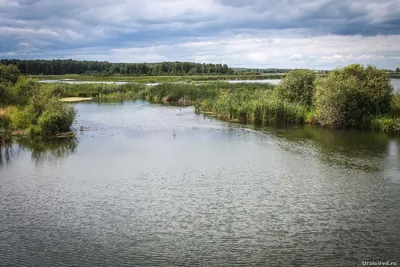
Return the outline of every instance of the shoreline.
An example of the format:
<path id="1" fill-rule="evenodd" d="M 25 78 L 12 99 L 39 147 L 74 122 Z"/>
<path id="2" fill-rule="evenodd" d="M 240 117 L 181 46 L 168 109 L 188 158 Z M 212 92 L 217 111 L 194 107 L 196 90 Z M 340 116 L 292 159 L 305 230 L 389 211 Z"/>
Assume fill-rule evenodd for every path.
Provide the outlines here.
<path id="1" fill-rule="evenodd" d="M 88 101 L 95 100 L 91 97 L 64 97 L 66 98 L 61 98 L 60 101 L 63 102 L 71 103 L 76 102 Z"/>

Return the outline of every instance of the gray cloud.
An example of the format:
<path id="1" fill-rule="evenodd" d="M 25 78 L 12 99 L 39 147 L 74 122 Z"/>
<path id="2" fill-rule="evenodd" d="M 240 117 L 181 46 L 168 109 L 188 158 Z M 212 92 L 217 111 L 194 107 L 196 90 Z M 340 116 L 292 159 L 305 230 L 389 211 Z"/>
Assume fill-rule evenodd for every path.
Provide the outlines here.
<path id="1" fill-rule="evenodd" d="M 400 2 L 396 0 L 368 0 L 358 1 L 344 0 L 340 1 L 332 0 L 305 0 L 301 1 L 289 0 L 280 1 L 256 0 L 151 0 L 147 1 L 135 0 L 73 0 L 65 1 L 43 0 L 0 0 L 0 57 L 46 57 L 50 55 L 61 55 L 72 51 L 75 56 L 79 50 L 91 51 L 91 47 L 101 48 L 105 53 L 115 49 L 142 48 L 157 45 L 178 45 L 189 41 L 222 39 L 244 34 L 249 38 L 267 37 L 271 40 L 290 34 L 306 38 L 331 35 L 348 36 L 359 35 L 363 36 L 400 35 Z M 315 62 L 315 58 L 310 57 L 307 62 Z M 301 50 L 294 54 L 301 55 Z M 301 57 L 294 57 L 298 62 Z"/>

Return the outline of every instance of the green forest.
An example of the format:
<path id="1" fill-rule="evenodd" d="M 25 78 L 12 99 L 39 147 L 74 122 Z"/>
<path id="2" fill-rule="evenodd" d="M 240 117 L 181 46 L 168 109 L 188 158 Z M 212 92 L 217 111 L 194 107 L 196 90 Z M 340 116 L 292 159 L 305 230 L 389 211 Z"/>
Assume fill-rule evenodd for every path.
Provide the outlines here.
<path id="1" fill-rule="evenodd" d="M 176 75 L 202 75 L 200 74 L 217 75 L 232 74 L 235 72 L 225 64 L 205 64 L 186 62 L 173 62 L 151 63 L 112 63 L 104 61 L 91 61 L 63 60 L 30 60 L 8 59 L 0 59 L 0 64 L 7 65 L 14 65 L 19 69 L 22 74 L 33 75 L 57 75 L 74 74 L 97 75 Z"/>

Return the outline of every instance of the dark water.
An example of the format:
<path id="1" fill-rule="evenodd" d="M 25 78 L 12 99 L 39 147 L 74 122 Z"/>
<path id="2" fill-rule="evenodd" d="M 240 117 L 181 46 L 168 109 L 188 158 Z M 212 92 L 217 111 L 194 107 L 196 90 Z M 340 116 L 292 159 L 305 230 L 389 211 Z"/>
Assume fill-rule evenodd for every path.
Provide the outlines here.
<path id="1" fill-rule="evenodd" d="M 139 101 L 116 103 L 84 103 L 76 105 L 79 111 L 77 127 L 84 126 L 89 128 L 78 134 L 76 139 L 46 140 L 33 139 L 21 140 L 10 147 L 1 149 L 0 166 L 0 266 L 245 266 L 249 265 L 270 266 L 362 266 L 362 260 L 399 261 L 400 233 L 400 140 L 384 135 L 354 131 L 337 131 L 309 128 L 274 128 L 254 129 L 195 115 L 191 107 L 184 108 L 156 105 Z"/>

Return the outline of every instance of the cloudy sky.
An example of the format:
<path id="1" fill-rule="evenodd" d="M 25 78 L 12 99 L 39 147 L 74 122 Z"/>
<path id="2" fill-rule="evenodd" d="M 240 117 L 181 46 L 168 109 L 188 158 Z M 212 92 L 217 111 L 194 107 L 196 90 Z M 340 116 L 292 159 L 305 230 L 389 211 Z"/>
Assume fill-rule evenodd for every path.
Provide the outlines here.
<path id="1" fill-rule="evenodd" d="M 393 69 L 400 66 L 400 0 L 209 0 L 0 0 L 0 58 L 42 59 L 67 58 L 82 60 L 104 60 L 114 62 L 141 62 L 184 61 L 224 63 L 234 67 L 284 67 L 293 68 L 301 67 L 330 69 L 352 63 L 373 64 L 383 68 Z"/>

